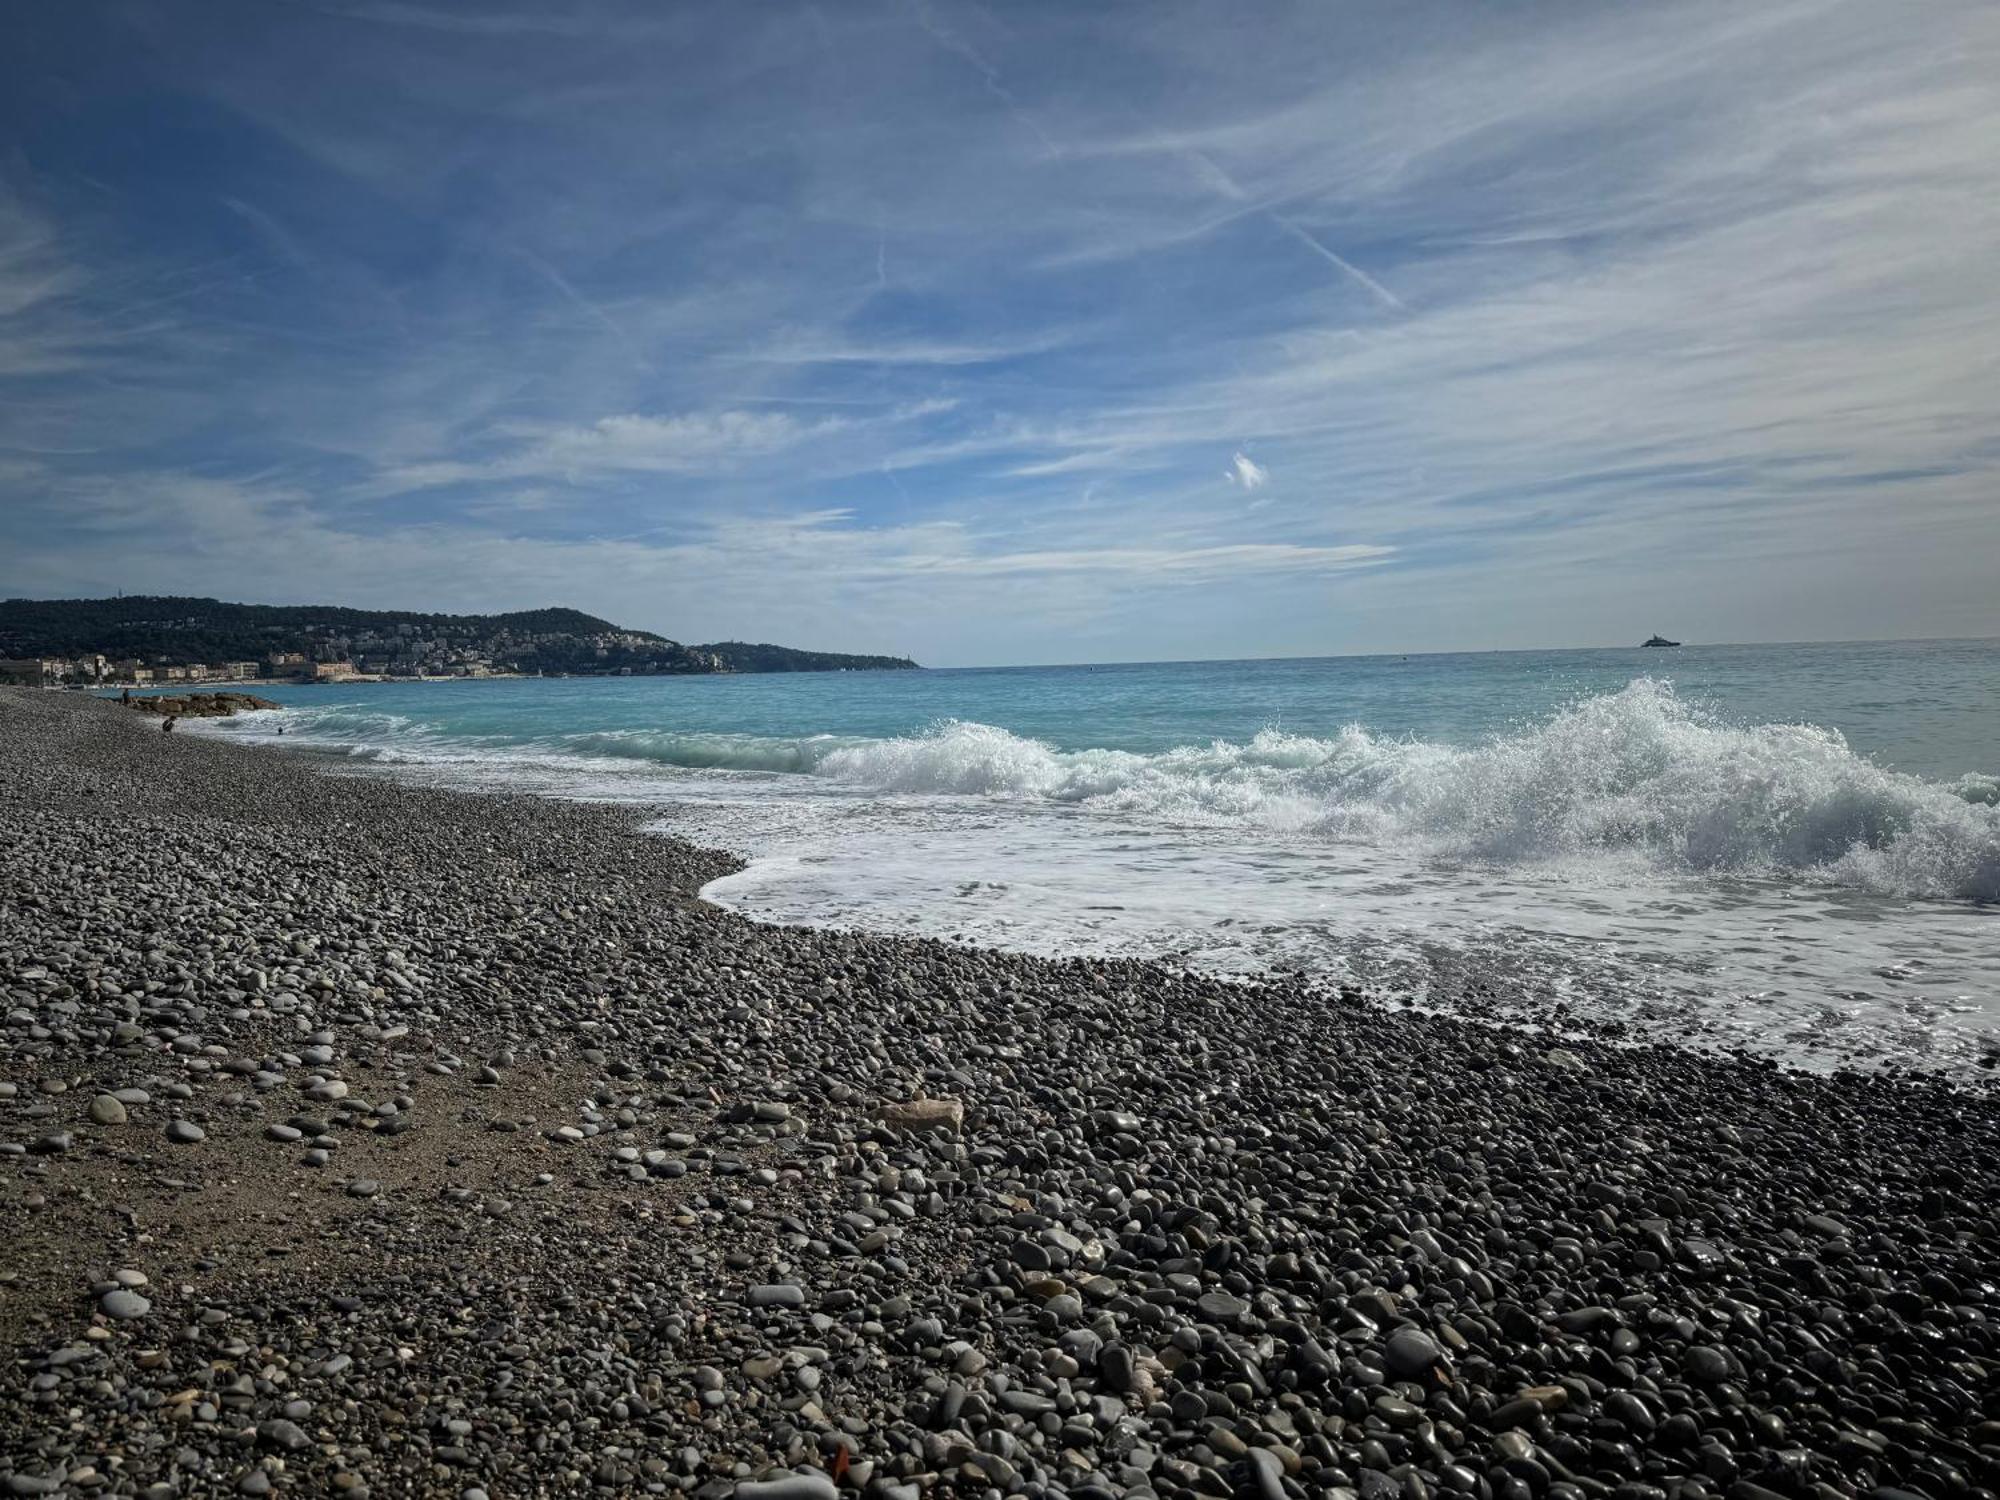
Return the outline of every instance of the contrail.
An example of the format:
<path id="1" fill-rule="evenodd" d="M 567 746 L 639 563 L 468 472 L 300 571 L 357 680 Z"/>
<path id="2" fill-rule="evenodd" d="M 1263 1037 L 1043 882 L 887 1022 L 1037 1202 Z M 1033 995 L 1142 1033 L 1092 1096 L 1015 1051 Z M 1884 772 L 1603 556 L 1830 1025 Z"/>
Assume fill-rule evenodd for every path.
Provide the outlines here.
<path id="1" fill-rule="evenodd" d="M 223 204 L 251 224 L 280 256 L 298 269 L 314 276 L 321 274 L 318 265 L 300 242 L 267 213 L 253 204 L 233 197 L 222 197 Z"/>
<path id="2" fill-rule="evenodd" d="M 515 253 L 550 284 L 560 295 L 606 330 L 628 353 L 637 365 L 650 371 L 653 367 L 633 341 L 626 330 L 611 318 L 594 302 L 584 296 L 552 265 L 524 247 L 515 246 Z"/>
<path id="3" fill-rule="evenodd" d="M 1366 289 L 1384 304 L 1400 312 L 1408 311 L 1405 303 L 1381 283 L 1320 242 L 1296 223 L 1280 215 L 1270 213 L 1269 218 L 1311 250 L 1332 264 Z"/>
<path id="4" fill-rule="evenodd" d="M 516 253 L 571 304 L 615 335 L 623 337 L 623 331 L 597 305 L 586 298 L 553 266 L 525 248 L 517 248 Z"/>
<path id="5" fill-rule="evenodd" d="M 941 47 L 962 59 L 981 75 L 985 87 L 1019 123 L 1036 136 L 1051 157 L 1060 157 L 1065 153 L 1020 103 L 1017 97 L 1002 83 L 999 69 L 993 65 L 970 43 L 959 37 L 936 19 L 927 0 L 912 0 L 911 11 L 915 24 Z"/>

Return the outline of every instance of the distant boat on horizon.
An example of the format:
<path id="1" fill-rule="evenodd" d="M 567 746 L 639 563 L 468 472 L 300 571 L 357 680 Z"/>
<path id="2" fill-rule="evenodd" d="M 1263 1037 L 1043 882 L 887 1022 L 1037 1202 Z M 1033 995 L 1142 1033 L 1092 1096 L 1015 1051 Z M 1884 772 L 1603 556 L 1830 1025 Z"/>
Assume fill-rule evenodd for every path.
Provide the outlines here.
<path id="1" fill-rule="evenodd" d="M 1643 648 L 1666 648 L 1679 647 L 1681 642 L 1668 639 L 1660 635 L 1656 634 L 1641 644 Z"/>

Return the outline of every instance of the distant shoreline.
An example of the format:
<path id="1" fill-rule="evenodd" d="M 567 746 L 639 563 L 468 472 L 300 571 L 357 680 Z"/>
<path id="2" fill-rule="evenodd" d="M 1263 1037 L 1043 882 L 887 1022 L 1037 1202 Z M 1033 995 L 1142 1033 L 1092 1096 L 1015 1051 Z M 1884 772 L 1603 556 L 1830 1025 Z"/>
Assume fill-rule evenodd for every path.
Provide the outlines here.
<path id="1" fill-rule="evenodd" d="M 511 680 L 564 680 L 555 677 L 543 678 L 542 674 L 508 673 L 489 673 L 478 677 L 438 676 L 411 677 L 359 676 L 320 680 L 292 678 L 212 679 L 183 683 L 93 684 L 47 689 L 51 691 L 79 691 L 101 695 L 116 695 L 129 689 L 135 696 L 141 693 L 177 693 L 259 687 L 268 689 L 284 687 L 335 687 L 353 685 L 422 685 Z M 736 674 L 676 674 L 681 675 L 740 675 Z"/>
<path id="2" fill-rule="evenodd" d="M 506 681 L 597 682 L 815 677 L 929 671 L 920 665 L 914 668 L 831 668 L 752 671 L 629 673 L 485 673 L 474 676 L 443 675 L 412 677 L 360 674 L 323 680 L 290 678 L 203 679 L 189 682 L 48 684 L 21 690 L 84 694 L 114 698 L 128 691 L 133 695 L 291 688 L 335 688 L 345 686 L 420 686 Z"/>

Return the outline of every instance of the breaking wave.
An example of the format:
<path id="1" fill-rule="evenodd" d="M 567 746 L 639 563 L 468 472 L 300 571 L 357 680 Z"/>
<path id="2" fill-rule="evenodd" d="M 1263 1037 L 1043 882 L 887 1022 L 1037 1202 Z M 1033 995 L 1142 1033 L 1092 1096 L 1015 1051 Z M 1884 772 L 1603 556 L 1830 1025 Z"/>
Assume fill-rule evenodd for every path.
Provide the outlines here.
<path id="1" fill-rule="evenodd" d="M 1670 874 L 1779 875 L 1908 896 L 2000 900 L 2000 777 L 1970 774 L 1948 785 L 1885 768 L 1853 752 L 1839 732 L 1811 725 L 1736 726 L 1683 701 L 1667 683 L 1642 678 L 1615 693 L 1583 699 L 1541 722 L 1469 747 L 1377 735 L 1355 726 L 1323 739 L 1268 729 L 1243 742 L 1222 741 L 1149 754 L 1107 749 L 1065 750 L 979 722 L 944 721 L 915 736 L 873 739 L 621 730 L 572 734 L 527 746 L 438 740 L 408 722 L 339 726 L 354 752 L 431 758 L 526 755 L 594 763 L 809 775 L 872 792 L 983 797 L 1068 805 L 1143 819 L 1282 836 L 1396 843 L 1447 860 L 1511 864 L 1616 854 Z"/>
<path id="2" fill-rule="evenodd" d="M 1266 729 L 1246 743 L 1219 742 L 1150 756 L 1103 750 L 1065 752 L 983 725 L 947 722 L 924 735 L 836 749 L 822 757 L 816 771 L 892 790 L 1036 797 L 1112 808 L 1158 818 L 1255 826 L 1282 833 L 1419 842 L 1436 856 L 1503 863 L 1634 852 L 1663 868 L 1686 873 L 1791 873 L 1903 895 L 2000 900 L 2000 781 L 1973 774 L 1947 786 L 1884 768 L 1852 752 L 1839 732 L 1810 725 L 1732 726 L 1701 713 L 1660 682 L 1643 679 L 1614 694 L 1585 699 L 1534 727 L 1469 748 L 1383 737 L 1352 727 L 1324 740 Z"/>

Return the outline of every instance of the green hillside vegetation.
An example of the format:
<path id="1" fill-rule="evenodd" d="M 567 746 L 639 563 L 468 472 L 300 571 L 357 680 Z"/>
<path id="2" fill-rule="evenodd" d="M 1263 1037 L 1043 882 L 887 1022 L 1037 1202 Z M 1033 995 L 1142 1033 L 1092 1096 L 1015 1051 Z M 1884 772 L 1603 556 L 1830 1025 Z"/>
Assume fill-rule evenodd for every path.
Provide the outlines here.
<path id="1" fill-rule="evenodd" d="M 798 649 L 770 644 L 729 641 L 701 645 L 693 649 L 719 657 L 732 672 L 767 673 L 854 670 L 906 670 L 916 668 L 918 663 L 903 657 L 846 654 Z"/>
<path id="2" fill-rule="evenodd" d="M 232 603 L 199 597 L 135 595 L 93 599 L 0 601 L 0 658 L 68 658 L 91 654 L 163 667 L 250 660 L 295 654 L 313 662 L 372 661 L 399 675 L 454 669 L 470 661 L 495 671 L 640 674 L 793 671 L 915 667 L 913 661 L 734 643 L 691 648 L 652 632 L 629 629 L 570 608 L 546 608 L 485 615 L 358 609 L 326 605 L 275 606 Z"/>

